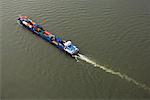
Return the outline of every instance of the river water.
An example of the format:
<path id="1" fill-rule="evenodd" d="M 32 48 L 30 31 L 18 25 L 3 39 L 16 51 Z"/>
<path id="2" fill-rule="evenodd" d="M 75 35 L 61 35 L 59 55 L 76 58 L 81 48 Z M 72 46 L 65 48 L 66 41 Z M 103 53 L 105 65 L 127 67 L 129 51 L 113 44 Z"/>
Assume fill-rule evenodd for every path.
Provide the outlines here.
<path id="1" fill-rule="evenodd" d="M 1 3 L 1 39 L 1 66 L 2 64 L 1 72 L 2 77 L 1 81 L 2 87 L 1 96 L 3 100 L 11 99 L 20 100 L 25 99 L 30 100 L 34 99 L 35 100 L 39 99 L 43 100 L 48 99 L 101 99 L 140 99 L 138 100 L 146 99 L 150 99 L 150 91 L 145 88 L 150 88 L 150 80 L 149 76 L 150 70 L 150 0 L 74 0 L 2 0 Z M 87 59 L 82 58 L 79 62 L 59 50 L 50 44 L 47 43 L 40 38 L 34 35 L 29 31 L 21 27 L 17 23 L 17 19 L 19 15 L 25 15 L 30 16 L 31 19 L 40 24 L 49 31 L 65 39 L 70 40 L 80 48 L 80 53 L 89 58 Z M 94 67 L 95 61 L 100 66 L 105 66 L 103 67 Z M 137 81 L 140 84 L 136 84 Z M 117 74 L 113 72 L 118 72 Z"/>

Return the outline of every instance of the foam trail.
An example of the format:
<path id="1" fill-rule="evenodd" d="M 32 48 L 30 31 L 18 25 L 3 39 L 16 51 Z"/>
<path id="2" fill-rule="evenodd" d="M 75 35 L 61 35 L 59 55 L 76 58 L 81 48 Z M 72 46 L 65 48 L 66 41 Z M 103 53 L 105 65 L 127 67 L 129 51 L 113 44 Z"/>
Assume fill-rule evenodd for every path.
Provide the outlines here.
<path id="1" fill-rule="evenodd" d="M 90 59 L 84 55 L 80 54 L 77 54 L 79 55 L 74 58 L 78 58 L 90 64 L 94 65 L 94 66 L 103 70 L 108 73 L 113 74 L 111 75 L 115 75 L 121 78 L 122 79 L 127 80 L 125 81 L 131 82 L 138 86 L 139 87 L 149 91 L 150 93 L 150 88 L 144 84 L 142 83 L 140 83 L 134 79 L 125 74 L 123 74 L 120 72 L 115 71 L 104 66 L 98 64 Z"/>

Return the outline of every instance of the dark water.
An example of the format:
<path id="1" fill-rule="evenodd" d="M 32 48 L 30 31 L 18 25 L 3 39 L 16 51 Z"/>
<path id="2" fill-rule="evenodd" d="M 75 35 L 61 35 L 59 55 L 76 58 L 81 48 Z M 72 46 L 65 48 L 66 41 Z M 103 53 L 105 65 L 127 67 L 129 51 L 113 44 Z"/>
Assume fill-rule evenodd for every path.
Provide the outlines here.
<path id="1" fill-rule="evenodd" d="M 43 24 L 44 28 L 63 38 L 72 40 L 80 49 L 81 53 L 89 57 L 97 63 L 129 76 L 140 83 L 144 84 L 148 87 L 150 87 L 150 77 L 149 79 L 150 71 L 150 0 L 75 0 L 25 0 L 27 1 L 19 0 L 1 0 L 1 33 L 1 61 L 2 69 L 1 67 L 2 77 L 1 81 L 2 87 L 2 99 L 15 99 L 19 100 L 26 99 L 51 99 L 49 98 L 58 99 L 140 99 L 150 99 L 150 92 L 144 89 L 139 87 L 133 83 L 120 78 L 114 75 L 107 73 L 99 68 L 95 68 L 94 66 L 83 61 L 77 62 L 69 56 L 60 51 L 56 48 L 34 35 L 30 32 L 18 26 L 16 20 L 19 14 L 29 16 L 38 23 L 42 23 L 42 20 L 46 19 L 46 24 Z"/>

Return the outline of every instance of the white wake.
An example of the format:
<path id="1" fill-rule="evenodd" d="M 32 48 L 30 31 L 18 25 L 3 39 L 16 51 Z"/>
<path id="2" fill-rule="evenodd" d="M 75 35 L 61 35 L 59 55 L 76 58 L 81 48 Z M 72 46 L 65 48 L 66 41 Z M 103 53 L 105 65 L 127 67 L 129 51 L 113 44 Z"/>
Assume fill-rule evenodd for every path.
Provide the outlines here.
<path id="1" fill-rule="evenodd" d="M 125 81 L 131 82 L 137 86 L 144 89 L 149 91 L 150 93 L 150 88 L 144 84 L 139 82 L 132 78 L 127 75 L 117 71 L 115 71 L 104 66 L 98 64 L 92 60 L 87 57 L 87 56 L 81 54 L 77 54 L 79 55 L 74 57 L 77 59 L 80 59 L 88 63 L 93 65 L 93 66 L 101 69 L 108 73 L 109 73 L 113 75 L 115 75 L 121 78 L 122 79 L 127 80 Z"/>

